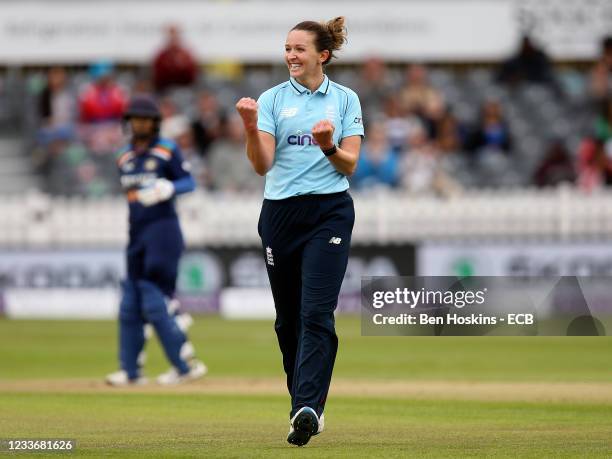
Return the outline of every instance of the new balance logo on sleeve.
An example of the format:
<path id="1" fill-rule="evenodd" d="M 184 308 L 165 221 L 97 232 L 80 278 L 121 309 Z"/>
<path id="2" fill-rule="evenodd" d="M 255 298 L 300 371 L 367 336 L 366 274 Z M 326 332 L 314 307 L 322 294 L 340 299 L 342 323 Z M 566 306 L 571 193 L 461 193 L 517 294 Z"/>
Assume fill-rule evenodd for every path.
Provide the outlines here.
<path id="1" fill-rule="evenodd" d="M 329 242 L 331 244 L 339 245 L 341 243 L 342 239 L 338 237 L 332 237 Z"/>

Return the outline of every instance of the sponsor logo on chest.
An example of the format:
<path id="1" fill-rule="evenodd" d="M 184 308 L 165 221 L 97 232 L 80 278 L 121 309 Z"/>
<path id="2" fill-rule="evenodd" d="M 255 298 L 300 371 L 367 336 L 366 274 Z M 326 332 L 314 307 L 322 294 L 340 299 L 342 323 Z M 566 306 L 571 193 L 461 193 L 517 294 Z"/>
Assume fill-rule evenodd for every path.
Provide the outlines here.
<path id="1" fill-rule="evenodd" d="M 157 173 L 141 173 L 126 175 L 121 176 L 120 181 L 122 188 L 126 190 L 137 188 L 142 188 L 148 186 L 154 182 L 157 178 Z"/>
<path id="2" fill-rule="evenodd" d="M 304 134 L 301 130 L 297 130 L 296 134 L 288 136 L 287 141 L 289 145 L 307 146 L 311 146 L 313 145 L 317 146 L 318 144 L 314 138 L 311 134 Z"/>

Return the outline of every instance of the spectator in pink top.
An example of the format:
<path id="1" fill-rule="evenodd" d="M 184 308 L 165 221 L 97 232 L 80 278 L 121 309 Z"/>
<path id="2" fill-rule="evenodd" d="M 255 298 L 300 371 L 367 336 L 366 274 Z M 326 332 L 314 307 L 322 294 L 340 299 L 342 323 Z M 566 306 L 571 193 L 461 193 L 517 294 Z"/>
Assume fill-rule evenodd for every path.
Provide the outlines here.
<path id="1" fill-rule="evenodd" d="M 91 65 L 89 72 L 94 82 L 88 85 L 79 97 L 80 120 L 86 123 L 94 123 L 108 121 L 120 121 L 123 115 L 127 102 L 127 97 L 125 93 L 113 79 L 113 65 L 107 61 L 100 61 Z"/>

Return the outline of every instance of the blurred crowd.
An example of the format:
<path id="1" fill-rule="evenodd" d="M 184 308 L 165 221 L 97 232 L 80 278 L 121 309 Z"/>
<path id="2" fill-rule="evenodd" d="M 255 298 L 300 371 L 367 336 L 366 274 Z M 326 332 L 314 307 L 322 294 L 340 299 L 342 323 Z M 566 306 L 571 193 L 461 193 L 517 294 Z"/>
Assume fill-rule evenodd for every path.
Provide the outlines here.
<path id="1" fill-rule="evenodd" d="M 559 70 L 536 44 L 525 36 L 514 55 L 495 66 L 467 68 L 429 67 L 418 62 L 392 66 L 373 56 L 359 66 L 329 67 L 330 78 L 357 91 L 362 104 L 366 133 L 358 168 L 351 180 L 353 188 L 362 190 L 382 187 L 451 196 L 471 187 L 533 186 L 544 187 L 570 183 L 588 192 L 612 184 L 612 36 L 602 41 L 599 59 L 589 68 Z M 113 155 L 128 138 L 121 116 L 131 95 L 152 92 L 157 95 L 163 116 L 161 135 L 175 140 L 191 164 L 200 188 L 225 192 L 262 190 L 264 180 L 252 172 L 244 153 L 244 132 L 232 105 L 241 96 L 257 97 L 260 92 L 288 78 L 282 67 L 244 71 L 238 64 L 204 71 L 183 42 L 177 27 L 168 27 L 166 45 L 156 53 L 148 67 L 118 71 L 111 61 L 92 62 L 85 74 L 59 67 L 49 68 L 43 78 L 30 84 L 34 131 L 33 160 L 51 193 L 96 196 L 119 192 Z"/>

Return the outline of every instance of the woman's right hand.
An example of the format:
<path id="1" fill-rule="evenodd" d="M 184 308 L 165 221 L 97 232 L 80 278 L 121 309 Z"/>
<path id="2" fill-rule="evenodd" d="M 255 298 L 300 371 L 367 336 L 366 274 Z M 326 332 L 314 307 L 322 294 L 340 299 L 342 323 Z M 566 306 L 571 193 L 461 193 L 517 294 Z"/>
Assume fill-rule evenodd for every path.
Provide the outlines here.
<path id="1" fill-rule="evenodd" d="M 243 121 L 246 130 L 257 130 L 258 112 L 258 105 L 256 101 L 251 98 L 246 97 L 241 99 L 236 103 L 236 108 Z"/>

